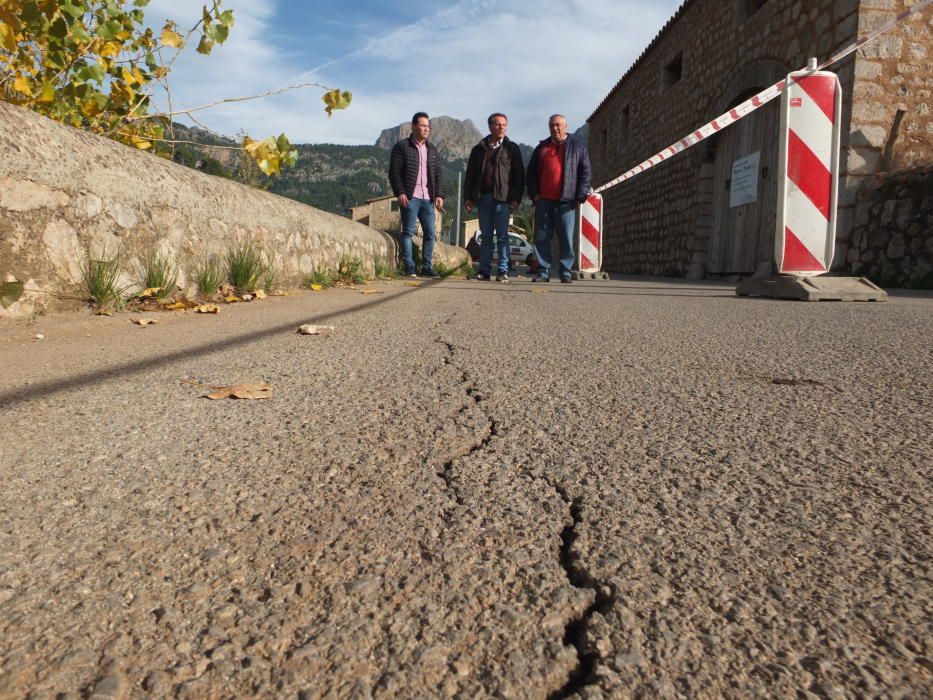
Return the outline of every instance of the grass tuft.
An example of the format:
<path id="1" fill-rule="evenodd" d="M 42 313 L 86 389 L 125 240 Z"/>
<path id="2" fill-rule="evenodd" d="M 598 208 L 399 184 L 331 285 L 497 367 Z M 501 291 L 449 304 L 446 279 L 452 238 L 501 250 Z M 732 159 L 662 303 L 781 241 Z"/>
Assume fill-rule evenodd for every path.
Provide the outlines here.
<path id="1" fill-rule="evenodd" d="M 254 291 L 266 270 L 266 266 L 263 262 L 262 250 L 248 239 L 244 239 L 233 245 L 227 252 L 226 256 L 227 276 L 230 283 L 241 293 Z"/>
<path id="2" fill-rule="evenodd" d="M 195 279 L 201 294 L 208 297 L 213 296 L 224 282 L 225 276 L 223 266 L 218 258 L 214 256 L 211 256 L 202 260 L 195 268 Z"/>
<path id="3" fill-rule="evenodd" d="M 348 255 L 344 255 L 339 262 L 337 272 L 338 281 L 348 284 L 359 284 L 365 281 L 366 277 L 363 271 L 363 265 L 362 260 L 358 257 L 352 257 Z"/>
<path id="4" fill-rule="evenodd" d="M 335 284 L 335 279 L 332 273 L 327 270 L 318 270 L 304 279 L 303 284 L 304 287 L 309 287 L 313 284 L 320 285 L 325 288 L 331 287 Z"/>
<path id="5" fill-rule="evenodd" d="M 436 261 L 433 266 L 435 271 L 442 277 L 448 277 L 458 275 L 462 275 L 466 276 L 472 270 L 472 264 L 468 262 L 463 262 L 455 267 L 449 267 L 444 263 L 440 261 Z"/>
<path id="6" fill-rule="evenodd" d="M 262 287 L 265 291 L 270 292 L 276 289 L 279 283 L 279 270 L 271 260 L 271 257 L 269 257 L 270 262 L 266 266 L 265 270 L 262 276 Z"/>
<path id="7" fill-rule="evenodd" d="M 83 280 L 88 297 L 98 308 L 102 308 L 112 303 L 116 306 L 121 306 L 123 302 L 123 296 L 126 291 L 126 287 L 120 287 L 118 281 L 122 260 L 122 255 L 119 251 L 111 258 L 100 257 L 95 259 L 88 250 L 87 262 L 82 269 Z"/>
<path id="8" fill-rule="evenodd" d="M 154 246 L 148 246 L 141 260 L 137 264 L 137 281 L 142 289 L 158 288 L 157 297 L 162 298 L 174 292 L 179 272 L 177 263 L 172 255 L 158 251 Z"/>
<path id="9" fill-rule="evenodd" d="M 374 260 L 374 268 L 376 279 L 392 279 L 399 276 L 399 268 L 391 264 L 382 258 L 377 256 Z"/>

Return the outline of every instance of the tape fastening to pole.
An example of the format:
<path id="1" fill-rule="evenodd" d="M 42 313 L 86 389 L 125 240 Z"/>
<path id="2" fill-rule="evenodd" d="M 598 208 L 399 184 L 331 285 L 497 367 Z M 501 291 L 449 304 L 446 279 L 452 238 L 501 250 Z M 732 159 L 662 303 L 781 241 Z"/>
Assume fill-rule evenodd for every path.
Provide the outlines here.
<path id="1" fill-rule="evenodd" d="M 756 110 L 782 94 L 786 86 L 786 80 L 781 80 L 697 129 L 631 169 L 593 190 L 596 193 L 601 193 L 655 166 L 688 149 Z M 890 20 L 829 57 L 826 61 L 816 67 L 816 71 L 822 70 L 836 63 L 914 14 L 931 4 L 932 0 L 922 0 L 918 3 L 900 13 Z"/>

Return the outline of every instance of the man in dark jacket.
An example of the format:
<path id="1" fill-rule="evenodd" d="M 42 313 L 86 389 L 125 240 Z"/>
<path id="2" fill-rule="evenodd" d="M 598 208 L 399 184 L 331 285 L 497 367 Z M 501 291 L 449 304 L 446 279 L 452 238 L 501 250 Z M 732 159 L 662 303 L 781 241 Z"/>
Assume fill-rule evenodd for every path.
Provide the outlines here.
<path id="1" fill-rule="evenodd" d="M 575 255 L 573 239 L 577 207 L 586 200 L 591 184 L 591 168 L 587 150 L 584 144 L 568 136 L 566 119 L 557 113 L 549 118 L 550 137 L 540 142 L 530 158 L 526 177 L 529 195 L 534 203 L 535 221 L 535 252 L 539 266 L 539 274 L 532 282 L 548 282 L 550 278 L 551 258 L 550 244 L 552 233 L 556 232 L 559 245 L 561 282 L 571 283 Z"/>
<path id="2" fill-rule="evenodd" d="M 438 277 L 432 266 L 436 236 L 435 227 L 435 208 L 442 211 L 444 195 L 439 159 L 436 148 L 427 139 L 430 132 L 430 118 L 425 112 L 417 112 L 412 119 L 412 133 L 410 137 L 398 141 L 391 152 L 388 176 L 393 192 L 398 202 L 402 219 L 401 254 L 406 276 L 414 277 L 416 272 L 412 251 L 412 238 L 417 222 L 421 221 L 423 240 L 421 276 Z"/>
<path id="3" fill-rule="evenodd" d="M 464 184 L 464 207 L 470 213 L 477 206 L 481 238 L 481 249 L 477 279 L 489 281 L 490 275 L 494 235 L 497 241 L 498 259 L 497 282 L 508 282 L 509 251 L 508 228 L 510 213 L 517 208 L 523 196 L 524 184 L 524 167 L 519 147 L 505 136 L 508 123 L 506 115 L 494 112 L 488 119 L 490 134 L 484 138 L 472 149 L 468 162 Z"/>

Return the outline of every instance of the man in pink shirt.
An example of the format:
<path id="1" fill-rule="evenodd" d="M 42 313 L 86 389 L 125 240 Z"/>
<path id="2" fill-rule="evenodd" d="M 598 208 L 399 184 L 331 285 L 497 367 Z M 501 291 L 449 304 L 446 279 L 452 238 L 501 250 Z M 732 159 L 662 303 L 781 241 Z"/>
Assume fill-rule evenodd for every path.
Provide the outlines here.
<path id="1" fill-rule="evenodd" d="M 412 240 L 417 221 L 421 222 L 423 237 L 422 262 L 421 276 L 438 277 L 432 265 L 436 236 L 434 208 L 442 210 L 444 195 L 439 158 L 435 146 L 428 141 L 430 130 L 430 118 L 426 112 L 417 112 L 412 119 L 412 135 L 396 143 L 391 153 L 388 173 L 390 184 L 399 204 L 402 221 L 402 229 L 400 243 L 402 263 L 405 275 L 413 277 L 417 274 L 412 252 Z"/>

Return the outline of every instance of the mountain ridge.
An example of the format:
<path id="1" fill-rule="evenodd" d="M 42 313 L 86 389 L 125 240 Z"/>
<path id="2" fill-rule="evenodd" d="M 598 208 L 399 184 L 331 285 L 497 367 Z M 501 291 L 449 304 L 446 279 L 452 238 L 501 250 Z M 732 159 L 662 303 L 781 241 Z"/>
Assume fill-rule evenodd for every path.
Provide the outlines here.
<path id="1" fill-rule="evenodd" d="M 410 122 L 383 129 L 373 145 L 293 144 L 299 154 L 297 164 L 273 178 L 264 178 L 238 148 L 240 141 L 197 128 L 175 123 L 173 140 L 193 143 L 181 143 L 176 146 L 172 160 L 207 173 L 229 178 L 305 203 L 325 211 L 347 216 L 350 208 L 368 200 L 391 194 L 387 173 L 390 151 L 395 142 L 410 135 Z M 483 136 L 470 119 L 460 120 L 446 116 L 432 118 L 431 141 L 437 144 L 443 167 L 451 174 L 463 171 L 471 149 Z M 534 146 L 518 143 L 526 165 Z M 573 134 L 586 140 L 586 124 Z"/>

